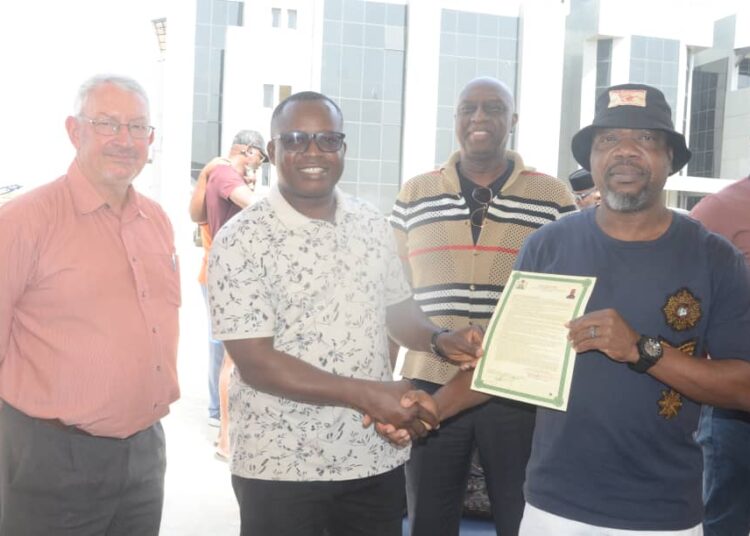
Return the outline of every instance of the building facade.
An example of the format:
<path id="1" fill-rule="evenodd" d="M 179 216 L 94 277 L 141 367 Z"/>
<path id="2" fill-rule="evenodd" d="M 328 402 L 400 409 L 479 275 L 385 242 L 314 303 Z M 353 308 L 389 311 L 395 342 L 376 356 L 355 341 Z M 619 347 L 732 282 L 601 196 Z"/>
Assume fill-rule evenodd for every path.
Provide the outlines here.
<path id="1" fill-rule="evenodd" d="M 747 9 L 740 4 L 728 15 L 718 16 L 716 6 L 695 0 L 686 10 L 684 0 L 614 2 L 610 0 L 280 0 L 197 0 L 192 165 L 194 175 L 207 159 L 226 150 L 235 131 L 245 128 L 260 130 L 267 138 L 272 109 L 289 94 L 303 90 L 319 90 L 340 103 L 345 119 L 347 159 L 341 187 L 388 212 L 403 181 L 441 164 L 457 146 L 453 132 L 453 109 L 461 87 L 476 76 L 495 76 L 509 85 L 516 97 L 519 122 L 510 142 L 527 163 L 544 172 L 563 177 L 578 168 L 570 152 L 570 138 L 593 118 L 595 95 L 611 84 L 640 81 L 661 88 L 671 105 L 676 128 L 686 134 L 695 156 L 688 167 L 668 182 L 669 204 L 688 208 L 702 195 L 750 171 L 750 32 Z M 266 186 L 275 180 L 273 167 L 264 166 L 263 182 Z"/>

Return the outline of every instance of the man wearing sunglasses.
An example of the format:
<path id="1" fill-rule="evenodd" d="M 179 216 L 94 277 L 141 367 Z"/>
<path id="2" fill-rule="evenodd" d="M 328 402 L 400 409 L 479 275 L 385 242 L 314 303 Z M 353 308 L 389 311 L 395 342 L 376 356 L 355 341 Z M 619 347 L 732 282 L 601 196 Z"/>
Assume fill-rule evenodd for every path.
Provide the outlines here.
<path id="1" fill-rule="evenodd" d="M 571 195 L 560 180 L 527 168 L 519 154 L 506 148 L 511 133 L 518 120 L 510 90 L 502 82 L 488 77 L 471 81 L 460 93 L 455 114 L 455 132 L 460 148 L 439 169 L 418 176 L 405 183 L 394 206 L 391 219 L 401 256 L 405 261 L 417 302 L 436 324 L 452 330 L 470 325 L 486 327 L 524 239 L 540 226 L 576 209 Z M 414 445 L 410 461 L 406 465 L 408 505 L 412 536 L 457 535 L 472 454 L 476 445 L 485 475 L 492 513 L 498 533 L 507 536 L 516 535 L 524 507 L 522 488 L 530 448 L 535 412 L 533 407 L 497 398 L 480 407 L 471 409 L 444 423 L 439 432 Z M 421 389 L 432 393 L 456 374 L 460 367 L 435 352 L 408 351 L 401 374 Z"/>
<path id="2" fill-rule="evenodd" d="M 79 90 L 74 113 L 64 123 L 77 155 L 64 176 L 5 203 L 0 210 L 0 410 L 0 535 L 12 535 L 157 536 L 160 527 L 166 466 L 164 434 L 160 421 L 179 394 L 176 368 L 180 282 L 172 228 L 162 207 L 133 190 L 132 182 L 145 166 L 154 130 L 149 121 L 148 99 L 141 85 L 129 78 L 101 74 L 86 81 Z"/>
<path id="3" fill-rule="evenodd" d="M 269 195 L 228 222 L 215 237 L 209 264 L 209 291 L 214 335 L 223 342 L 237 365 L 230 384 L 230 427 L 232 484 L 241 510 L 241 535 L 310 536 L 345 535 L 400 536 L 404 499 L 403 464 L 410 450 L 395 448 L 373 430 L 362 426 L 363 413 L 380 423 L 398 421 L 414 435 L 424 434 L 434 421 L 428 413 L 403 409 L 399 402 L 410 382 L 393 382 L 387 331 L 406 346 L 426 351 L 431 347 L 452 360 L 467 361 L 480 354 L 481 334 L 476 328 L 456 332 L 444 331 L 428 321 L 413 301 L 386 219 L 372 206 L 343 193 L 335 187 L 343 172 L 346 148 L 341 109 L 330 99 L 316 92 L 301 92 L 283 101 L 273 113 L 268 154 L 277 171 L 278 182 Z"/>
<path id="4" fill-rule="evenodd" d="M 601 200 L 601 195 L 594 183 L 591 174 L 588 170 L 582 168 L 572 173 L 568 178 L 572 191 L 574 195 L 576 204 L 579 209 L 583 209 L 591 206 L 595 206 L 599 204 Z"/>

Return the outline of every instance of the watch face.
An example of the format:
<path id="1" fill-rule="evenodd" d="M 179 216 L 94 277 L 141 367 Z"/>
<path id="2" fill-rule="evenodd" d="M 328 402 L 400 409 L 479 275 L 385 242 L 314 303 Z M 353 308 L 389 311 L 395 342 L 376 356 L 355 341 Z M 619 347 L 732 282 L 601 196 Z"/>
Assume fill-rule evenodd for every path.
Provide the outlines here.
<path id="1" fill-rule="evenodd" d="M 661 356 L 662 351 L 662 347 L 660 343 L 657 339 L 651 338 L 647 338 L 644 343 L 643 346 L 644 351 L 651 357 L 657 358 Z"/>

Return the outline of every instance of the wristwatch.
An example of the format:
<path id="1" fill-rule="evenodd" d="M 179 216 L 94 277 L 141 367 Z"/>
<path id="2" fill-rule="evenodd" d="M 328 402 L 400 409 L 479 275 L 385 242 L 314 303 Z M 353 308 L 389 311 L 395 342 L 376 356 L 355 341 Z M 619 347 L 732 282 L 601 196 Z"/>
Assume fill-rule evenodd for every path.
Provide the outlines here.
<path id="1" fill-rule="evenodd" d="M 637 342 L 637 347 L 639 356 L 639 360 L 634 363 L 628 363 L 628 367 L 632 370 L 640 373 L 644 373 L 651 367 L 656 364 L 663 355 L 663 345 L 657 338 L 644 335 L 642 335 Z"/>
<path id="2" fill-rule="evenodd" d="M 447 359 L 447 357 L 437 345 L 437 341 L 438 337 L 444 333 L 451 331 L 445 327 L 434 332 L 431 337 L 430 344 L 430 349 L 432 353 L 443 359 Z"/>

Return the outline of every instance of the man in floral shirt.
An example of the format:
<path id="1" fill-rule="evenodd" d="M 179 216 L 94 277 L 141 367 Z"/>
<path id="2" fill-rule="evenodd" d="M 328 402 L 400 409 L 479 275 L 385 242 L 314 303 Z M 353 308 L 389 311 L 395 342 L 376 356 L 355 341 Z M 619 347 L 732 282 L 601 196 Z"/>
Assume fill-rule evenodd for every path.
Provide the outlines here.
<path id="1" fill-rule="evenodd" d="M 240 507 L 243 534 L 321 535 L 325 529 L 331 536 L 355 534 L 400 535 L 404 501 L 403 465 L 410 451 L 394 447 L 361 423 L 363 413 L 378 422 L 400 424 L 414 435 L 424 434 L 434 417 L 417 408 L 402 408 L 399 402 L 409 383 L 392 381 L 387 334 L 410 349 L 431 350 L 456 363 L 468 362 L 480 354 L 481 332 L 473 327 L 454 332 L 439 329 L 428 320 L 412 300 L 390 230 L 383 216 L 368 204 L 348 196 L 335 188 L 343 170 L 345 150 L 342 112 L 332 100 L 312 91 L 293 95 L 274 110 L 268 154 L 278 173 L 278 185 L 269 195 L 226 224 L 215 237 L 209 265 L 209 290 L 214 336 L 224 342 L 237 367 L 230 387 L 231 459 L 232 482 Z"/>

